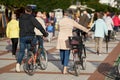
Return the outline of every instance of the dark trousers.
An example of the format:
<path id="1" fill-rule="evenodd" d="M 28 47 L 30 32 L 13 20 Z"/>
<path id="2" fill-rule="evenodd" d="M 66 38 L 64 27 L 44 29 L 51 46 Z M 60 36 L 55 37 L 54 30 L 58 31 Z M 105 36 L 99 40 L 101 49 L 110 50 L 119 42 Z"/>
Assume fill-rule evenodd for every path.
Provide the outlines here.
<path id="1" fill-rule="evenodd" d="M 44 54 L 43 47 L 44 49 L 43 42 L 43 37 L 38 35 L 36 36 L 38 41 L 39 45 L 38 47 L 42 48 L 41 54 Z"/>
<path id="2" fill-rule="evenodd" d="M 16 55 L 17 48 L 18 42 L 18 38 L 11 38 L 12 44 L 12 55 Z"/>
<path id="3" fill-rule="evenodd" d="M 53 25 L 53 38 L 55 35 L 55 25 Z"/>
<path id="4" fill-rule="evenodd" d="M 117 33 L 118 31 L 119 26 L 114 26 L 113 30 L 114 29 Z"/>
<path id="5" fill-rule="evenodd" d="M 108 41 L 110 41 L 111 34 L 111 30 L 108 30 Z"/>

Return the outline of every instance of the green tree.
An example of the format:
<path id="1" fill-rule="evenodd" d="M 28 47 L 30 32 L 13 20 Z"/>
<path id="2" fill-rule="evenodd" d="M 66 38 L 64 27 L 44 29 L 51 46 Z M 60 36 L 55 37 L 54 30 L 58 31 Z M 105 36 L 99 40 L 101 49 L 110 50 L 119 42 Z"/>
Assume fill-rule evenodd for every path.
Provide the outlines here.
<path id="1" fill-rule="evenodd" d="M 73 0 L 23 0 L 25 1 L 21 0 L 0 0 L 0 4 L 2 4 L 6 6 L 7 8 L 12 9 L 17 8 L 24 7 L 29 4 L 33 4 L 37 5 L 37 10 L 46 11 L 50 11 L 57 8 L 67 9 L 71 4 L 71 1 Z"/>
<path id="2" fill-rule="evenodd" d="M 117 10 L 115 8 L 109 7 L 108 6 L 108 5 L 101 4 L 100 5 L 99 0 L 0 0 L 0 4 L 3 4 L 8 8 L 12 10 L 15 8 L 25 7 L 26 5 L 31 4 L 35 4 L 37 6 L 37 10 L 44 11 L 48 12 L 53 10 L 57 8 L 66 9 L 72 4 L 76 4 L 77 1 L 81 2 L 81 4 L 85 5 L 85 4 L 89 7 L 93 8 L 98 11 L 106 11 L 108 9 L 113 10 Z M 119 0 L 115 0 L 118 1 L 119 3 Z"/>

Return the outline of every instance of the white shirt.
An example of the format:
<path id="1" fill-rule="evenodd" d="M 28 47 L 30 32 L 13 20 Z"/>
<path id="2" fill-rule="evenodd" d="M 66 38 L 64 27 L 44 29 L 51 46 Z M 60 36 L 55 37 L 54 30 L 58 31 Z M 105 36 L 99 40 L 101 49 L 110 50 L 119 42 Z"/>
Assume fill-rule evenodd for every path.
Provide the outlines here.
<path id="1" fill-rule="evenodd" d="M 112 30 L 113 32 L 113 26 L 114 24 L 112 18 L 109 16 L 105 18 L 105 22 L 108 28 L 108 30 Z"/>
<path id="2" fill-rule="evenodd" d="M 42 18 L 36 17 L 36 18 L 45 30 L 46 30 L 46 28 L 44 20 Z M 39 29 L 35 28 L 34 31 L 36 35 L 43 35 L 40 31 Z"/>

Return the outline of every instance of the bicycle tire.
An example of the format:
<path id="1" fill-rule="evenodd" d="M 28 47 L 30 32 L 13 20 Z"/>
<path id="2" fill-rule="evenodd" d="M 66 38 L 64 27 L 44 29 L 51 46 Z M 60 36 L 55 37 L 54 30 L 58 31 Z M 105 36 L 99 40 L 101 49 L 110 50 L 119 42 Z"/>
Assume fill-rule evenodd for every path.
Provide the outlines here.
<path id="1" fill-rule="evenodd" d="M 82 66 L 82 70 L 85 70 L 86 68 L 86 58 L 82 57 L 81 66 Z"/>
<path id="2" fill-rule="evenodd" d="M 117 66 L 113 66 L 107 74 L 105 80 L 117 80 L 115 79 L 117 75 L 116 74 Z"/>
<path id="3" fill-rule="evenodd" d="M 84 43 L 83 45 L 83 49 L 84 55 L 81 56 L 86 58 L 86 49 Z"/>
<path id="4" fill-rule="evenodd" d="M 75 75 L 78 76 L 79 76 L 81 68 L 81 66 L 77 61 L 75 62 L 73 67 L 75 71 Z"/>
<path id="5" fill-rule="evenodd" d="M 76 53 L 73 54 L 74 58 L 73 59 L 74 63 L 73 68 L 75 72 L 75 75 L 78 76 L 80 74 L 81 66 L 80 62 L 78 58 L 78 54 Z"/>
<path id="6" fill-rule="evenodd" d="M 118 72 L 120 76 L 120 62 L 118 65 Z"/>
<path id="7" fill-rule="evenodd" d="M 81 70 L 85 70 L 86 68 L 86 59 L 84 58 L 83 57 L 81 61 L 78 61 L 74 62 L 74 68 L 76 77 L 77 76 L 79 75 Z"/>
<path id="8" fill-rule="evenodd" d="M 105 80 L 115 80 L 115 78 L 107 77 L 105 77 Z"/>
<path id="9" fill-rule="evenodd" d="M 33 75 L 35 70 L 34 69 L 33 59 L 29 62 L 31 63 L 28 63 L 29 59 L 31 59 L 32 56 L 33 58 L 33 52 L 29 51 L 28 54 L 28 55 L 23 66 L 24 71 L 28 74 L 31 75 Z"/>
<path id="10" fill-rule="evenodd" d="M 45 49 L 44 47 L 43 50 L 44 54 L 40 54 L 38 59 L 37 62 L 41 69 L 44 70 L 47 68 L 48 63 L 48 59 L 47 55 L 48 53 Z M 38 53 L 41 53 L 41 50 L 39 50 L 40 52 Z"/>

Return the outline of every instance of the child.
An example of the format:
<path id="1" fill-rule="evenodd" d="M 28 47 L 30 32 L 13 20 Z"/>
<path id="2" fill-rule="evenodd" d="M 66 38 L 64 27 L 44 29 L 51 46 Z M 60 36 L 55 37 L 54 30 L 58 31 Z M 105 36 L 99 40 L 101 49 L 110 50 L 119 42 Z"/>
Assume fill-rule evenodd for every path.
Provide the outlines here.
<path id="1" fill-rule="evenodd" d="M 53 34 L 53 25 L 52 27 L 51 22 L 49 22 L 47 27 L 46 30 L 47 31 L 49 35 L 48 36 L 48 41 L 51 42 Z"/>

